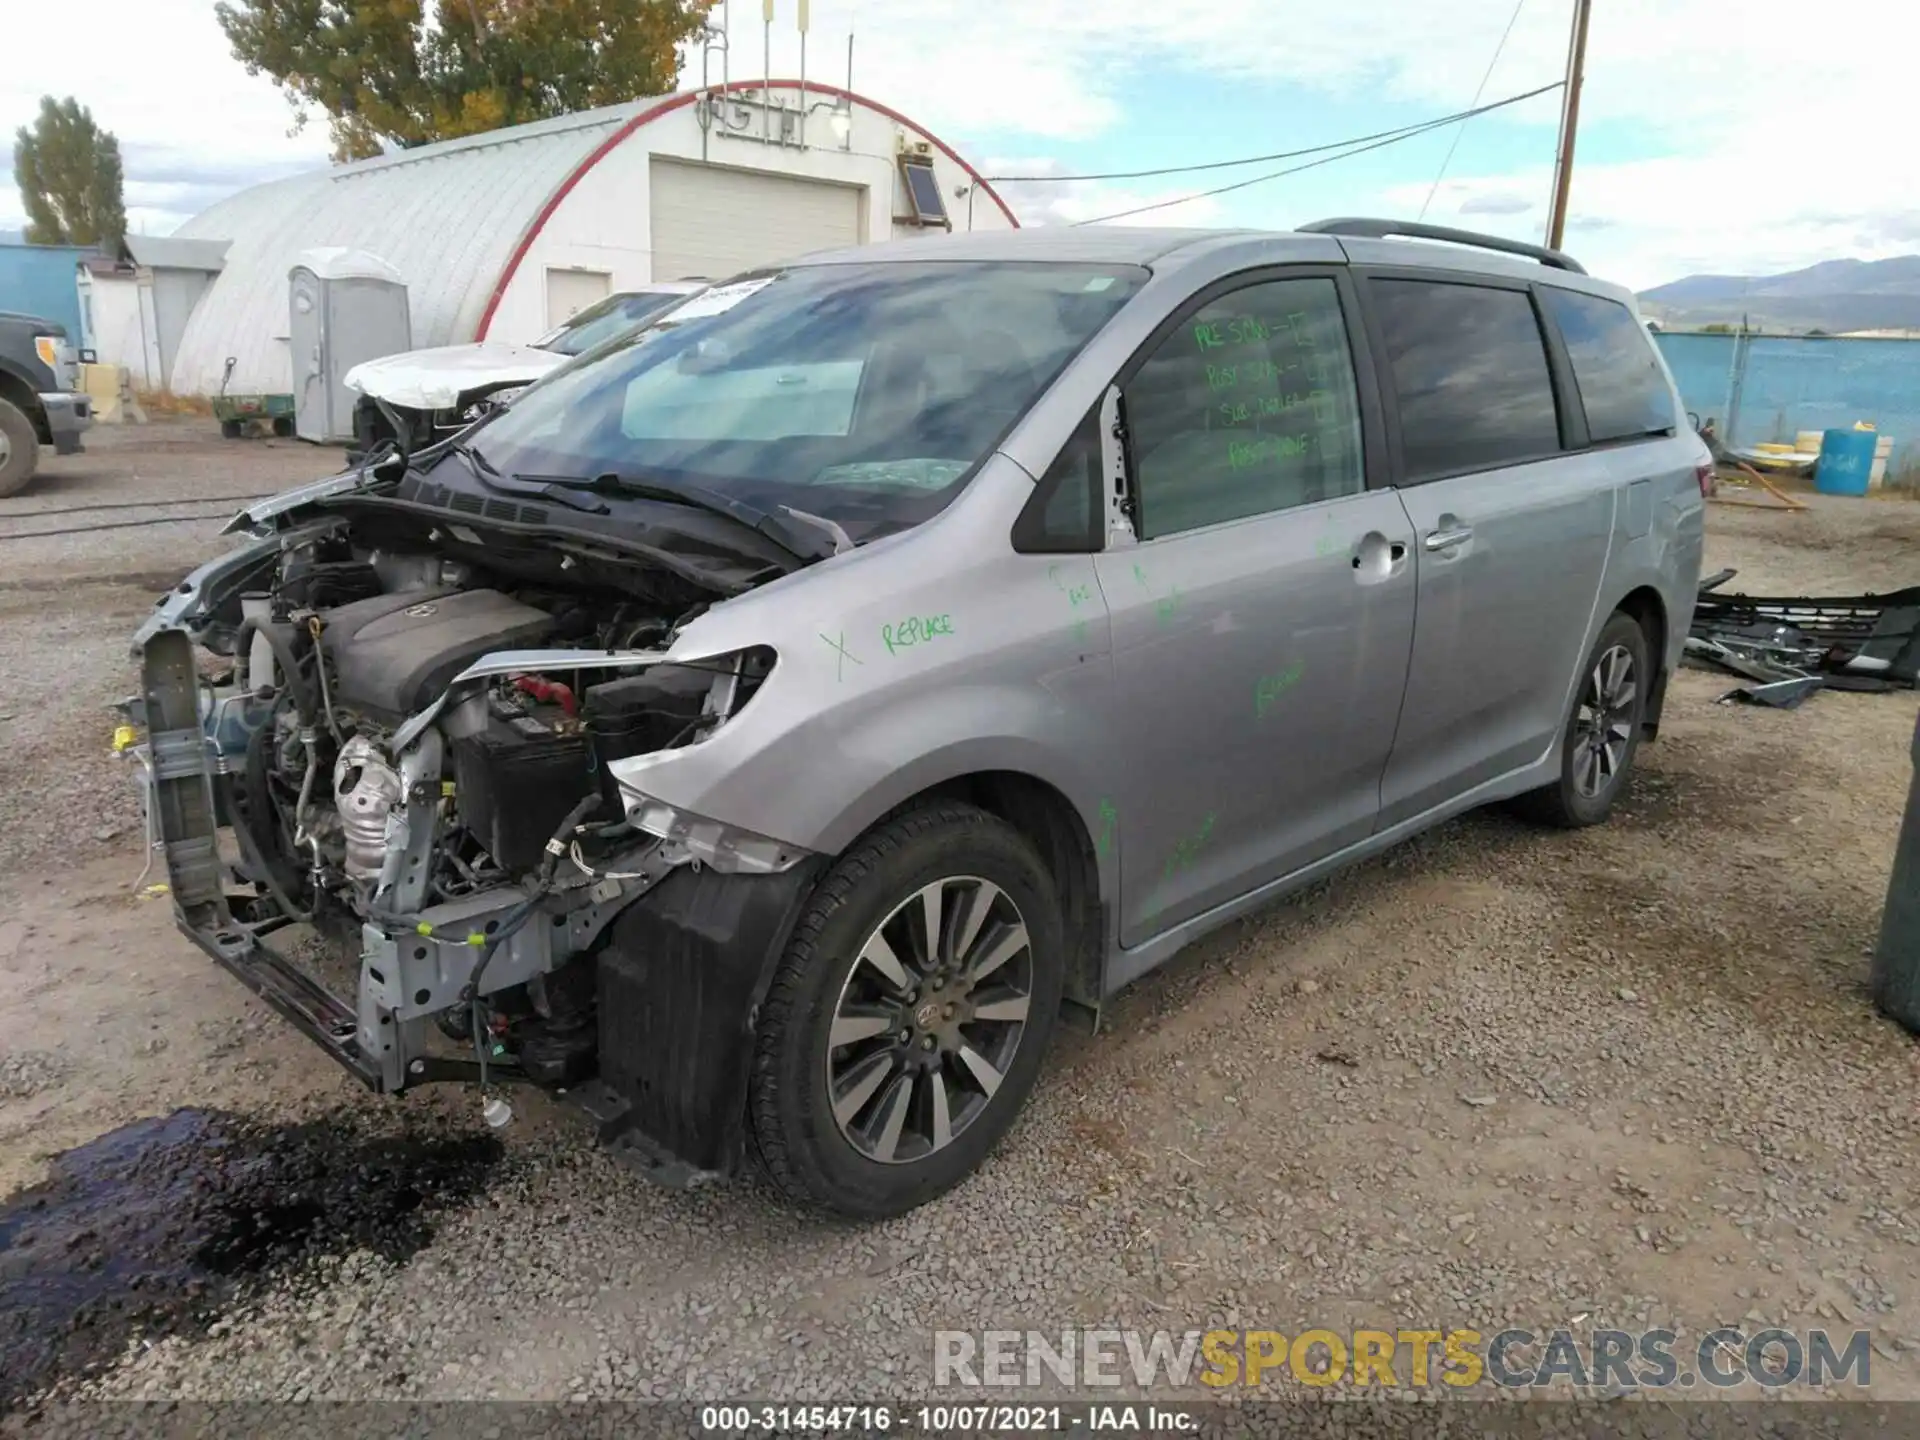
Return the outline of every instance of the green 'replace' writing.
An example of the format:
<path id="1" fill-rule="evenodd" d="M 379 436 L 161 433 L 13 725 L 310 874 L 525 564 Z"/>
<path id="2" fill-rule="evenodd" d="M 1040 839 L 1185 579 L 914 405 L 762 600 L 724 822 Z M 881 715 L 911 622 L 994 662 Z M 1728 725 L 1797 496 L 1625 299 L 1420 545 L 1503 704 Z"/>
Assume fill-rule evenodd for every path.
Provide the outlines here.
<path id="1" fill-rule="evenodd" d="M 911 617 L 895 624 L 886 624 L 881 627 L 881 637 L 889 654 L 954 633 L 950 614 L 942 613 L 937 615 Z"/>

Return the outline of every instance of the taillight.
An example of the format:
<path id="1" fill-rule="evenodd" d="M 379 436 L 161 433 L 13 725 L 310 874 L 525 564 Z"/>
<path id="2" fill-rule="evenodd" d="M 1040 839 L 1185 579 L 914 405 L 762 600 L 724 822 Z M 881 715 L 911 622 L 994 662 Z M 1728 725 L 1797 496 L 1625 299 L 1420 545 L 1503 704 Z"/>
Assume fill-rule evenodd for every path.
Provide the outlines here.
<path id="1" fill-rule="evenodd" d="M 1702 498 L 1709 498 L 1714 494 L 1716 487 L 1716 467 L 1711 463 L 1696 465 L 1696 478 Z"/>

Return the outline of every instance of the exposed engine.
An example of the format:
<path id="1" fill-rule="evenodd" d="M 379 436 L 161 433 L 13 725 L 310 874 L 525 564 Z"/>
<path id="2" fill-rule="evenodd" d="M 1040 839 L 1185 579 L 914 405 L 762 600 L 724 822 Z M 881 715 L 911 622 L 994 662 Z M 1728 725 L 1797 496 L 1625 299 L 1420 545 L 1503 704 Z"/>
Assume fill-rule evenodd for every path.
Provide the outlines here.
<path id="1" fill-rule="evenodd" d="M 516 651 L 612 653 L 663 640 L 672 622 L 625 598 L 520 589 L 436 557 L 342 553 L 285 555 L 271 591 L 244 597 L 245 618 L 234 635 L 235 684 L 223 706 L 243 708 L 244 761 L 217 782 L 242 852 L 241 874 L 260 889 L 262 908 L 360 942 L 367 957 L 397 934 L 432 933 L 422 916 L 457 914 L 493 974 L 525 977 L 475 1003 L 479 976 L 456 993 L 406 978 L 403 1009 L 431 1011 L 447 1034 L 474 1043 L 476 1022 L 536 1080 L 572 1084 L 591 1064 L 593 987 L 586 927 L 493 961 L 537 898 L 549 903 L 567 886 L 638 877 L 613 872 L 656 841 L 630 827 L 610 762 L 696 739 L 741 703 L 765 673 L 752 655 L 711 666 L 657 665 L 647 669 L 507 670 L 462 687 L 435 716 L 428 742 L 397 751 L 394 736 L 479 659 Z M 550 911 L 555 927 L 566 927 L 565 908 Z"/>

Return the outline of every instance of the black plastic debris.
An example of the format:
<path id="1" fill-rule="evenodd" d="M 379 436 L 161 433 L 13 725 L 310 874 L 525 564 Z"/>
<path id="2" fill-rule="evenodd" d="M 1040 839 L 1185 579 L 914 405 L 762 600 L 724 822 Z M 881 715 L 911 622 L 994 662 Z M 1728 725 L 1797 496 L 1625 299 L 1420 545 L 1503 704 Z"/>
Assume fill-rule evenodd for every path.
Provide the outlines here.
<path id="1" fill-rule="evenodd" d="M 1725 570 L 1702 581 L 1684 653 L 1695 663 L 1731 673 L 1748 682 L 1727 693 L 1721 700 L 1793 709 L 1819 688 L 1876 692 L 1920 686 L 1920 586 L 1879 595 L 1770 597 L 1718 593 L 1737 571 Z"/>

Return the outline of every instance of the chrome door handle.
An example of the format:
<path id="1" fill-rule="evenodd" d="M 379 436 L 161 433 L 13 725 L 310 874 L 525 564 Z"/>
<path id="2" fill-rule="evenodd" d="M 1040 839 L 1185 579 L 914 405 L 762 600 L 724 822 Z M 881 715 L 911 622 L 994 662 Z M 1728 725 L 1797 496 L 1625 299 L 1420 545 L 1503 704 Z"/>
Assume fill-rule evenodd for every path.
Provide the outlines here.
<path id="1" fill-rule="evenodd" d="M 1430 552 L 1442 551 L 1459 545 L 1470 539 L 1473 533 L 1471 527 L 1462 527 L 1455 529 L 1431 532 L 1424 538 L 1424 548 Z"/>

